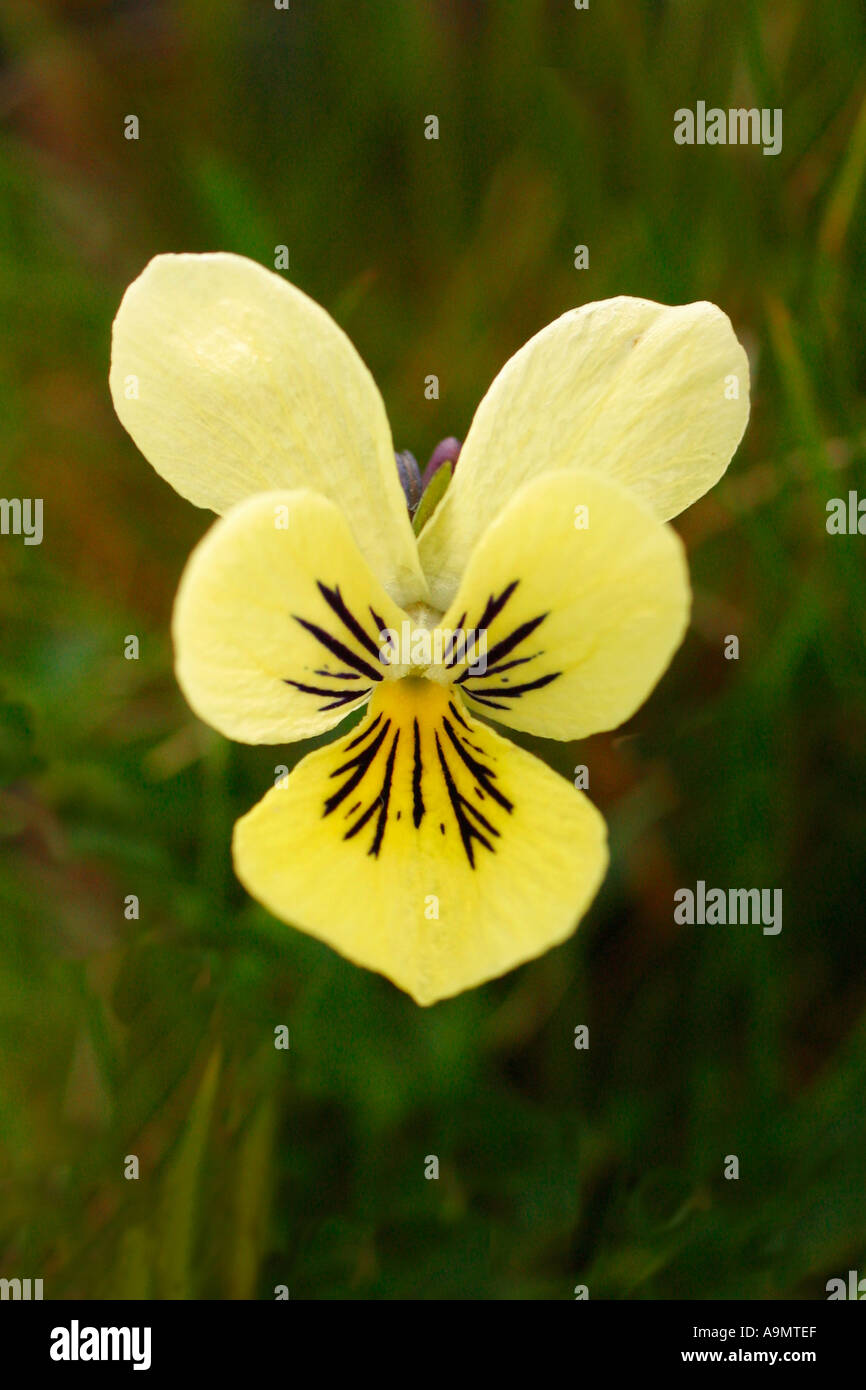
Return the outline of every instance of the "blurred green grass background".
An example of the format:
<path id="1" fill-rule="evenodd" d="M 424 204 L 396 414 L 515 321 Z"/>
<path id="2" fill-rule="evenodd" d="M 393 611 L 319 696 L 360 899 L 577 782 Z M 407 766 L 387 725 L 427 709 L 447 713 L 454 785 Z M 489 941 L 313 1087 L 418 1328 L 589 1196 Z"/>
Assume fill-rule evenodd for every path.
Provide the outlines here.
<path id="1" fill-rule="evenodd" d="M 0 3 L 0 492 L 45 500 L 44 544 L 0 538 L 0 1276 L 44 1277 L 46 1297 L 269 1298 L 284 1284 L 293 1298 L 566 1299 L 583 1283 L 594 1299 L 823 1297 L 827 1278 L 866 1268 L 866 935 L 863 915 L 866 754 L 863 538 L 827 535 L 825 504 L 864 480 L 866 15 L 859 0 L 601 3 L 356 0 L 350 4 L 175 0 L 164 3 Z M 571 942 L 498 982 L 428 1010 L 268 916 L 235 883 L 229 856 L 230 827 L 299 751 L 232 746 L 194 720 L 174 682 L 168 631 L 173 594 L 188 551 L 210 522 L 152 473 L 114 417 L 106 385 L 111 321 L 124 289 L 157 251 L 234 250 L 272 266 L 277 244 L 290 247 L 289 277 L 331 310 L 371 366 L 388 406 L 396 445 L 425 458 L 439 437 L 464 432 L 497 368 L 537 329 L 572 305 L 624 292 L 674 303 L 709 298 L 727 310 L 753 361 L 753 418 L 725 482 L 676 522 L 689 547 L 696 603 L 691 634 L 656 693 L 625 729 L 571 748 L 529 742 L 566 775 L 581 762 L 612 831 L 612 868 L 598 902 Z M 783 108 L 784 150 L 675 146 L 672 112 L 696 104 Z M 696 882 L 784 889 L 784 928 L 674 926 L 673 891 Z M 122 659 L 128 633 L 140 635 L 141 660 Z M 740 661 L 723 659 L 726 634 L 740 636 Z M 139 115 L 140 140 L 122 138 L 126 114 Z M 425 1155 L 440 1157 L 440 1181 L 424 1180 Z M 727 1154 L 740 1156 L 740 1180 L 722 1178 Z M 425 115 L 439 115 L 440 140 L 424 140 Z M 276 1025 L 289 1025 L 291 1050 L 274 1050 Z M 440 376 L 440 400 L 424 399 L 426 374 Z M 576 1025 L 590 1026 L 590 1050 L 574 1050 Z M 127 1154 L 140 1157 L 140 1180 L 123 1179 Z M 141 897 L 140 920 L 123 918 L 129 893 Z M 589 246 L 589 269 L 573 268 L 575 245 Z"/>

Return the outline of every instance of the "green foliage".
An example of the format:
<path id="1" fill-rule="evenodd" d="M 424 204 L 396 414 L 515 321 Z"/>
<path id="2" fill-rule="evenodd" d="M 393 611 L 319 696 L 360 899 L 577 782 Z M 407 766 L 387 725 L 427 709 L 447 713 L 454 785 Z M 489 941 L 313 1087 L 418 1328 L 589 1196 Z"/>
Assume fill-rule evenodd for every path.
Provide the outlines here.
<path id="1" fill-rule="evenodd" d="M 866 937 L 862 929 L 866 764 L 864 537 L 826 535 L 826 501 L 866 484 L 865 14 L 858 0 L 822 6 L 741 3 L 475 4 L 441 0 L 274 7 L 233 0 L 91 7 L 5 3 L 0 11 L 7 117 L 0 147 L 0 438 L 4 494 L 45 498 L 44 544 L 0 538 L 0 1274 L 44 1277 L 46 1297 L 269 1297 L 283 1283 L 295 1298 L 570 1298 L 577 1282 L 611 1298 L 823 1297 L 826 1278 L 866 1264 Z M 752 424 L 724 483 L 676 523 L 688 544 L 696 598 L 691 635 L 655 695 L 626 729 L 573 748 L 524 740 L 567 776 L 581 762 L 612 831 L 612 872 L 575 939 L 499 982 L 428 1010 L 271 918 L 247 898 L 231 873 L 231 825 L 304 750 L 233 747 L 194 720 L 174 682 L 169 634 L 172 597 L 187 553 L 209 522 L 152 473 L 114 418 L 106 385 L 111 319 L 125 287 L 157 251 L 231 249 L 270 265 L 279 244 L 290 246 L 290 277 L 334 314 L 365 356 L 385 396 L 397 445 L 424 459 L 442 436 L 463 436 L 491 376 L 530 335 L 572 305 L 624 292 L 671 302 L 710 298 L 728 311 L 754 363 Z M 784 889 L 783 932 L 673 925 L 672 891 L 696 882 Z M 697 102 L 784 108 L 784 150 L 675 146 L 673 110 Z M 740 660 L 722 658 L 726 633 L 740 635 Z M 740 1180 L 723 1179 L 725 1154 L 740 1156 Z M 122 138 L 128 112 L 140 116 L 140 140 Z M 122 659 L 128 633 L 140 636 L 140 660 Z M 426 1155 L 440 1157 L 440 1181 L 423 1179 Z M 590 1050 L 574 1050 L 576 1025 L 590 1026 Z M 273 1048 L 277 1025 L 291 1027 L 291 1049 Z M 574 245 L 589 245 L 589 269 L 574 269 Z M 428 113 L 439 115 L 440 140 L 423 138 Z M 440 400 L 423 396 L 428 373 L 440 376 Z M 126 895 L 140 896 L 140 918 L 124 917 Z M 123 1177 L 128 1154 L 140 1158 L 139 1180 Z"/>

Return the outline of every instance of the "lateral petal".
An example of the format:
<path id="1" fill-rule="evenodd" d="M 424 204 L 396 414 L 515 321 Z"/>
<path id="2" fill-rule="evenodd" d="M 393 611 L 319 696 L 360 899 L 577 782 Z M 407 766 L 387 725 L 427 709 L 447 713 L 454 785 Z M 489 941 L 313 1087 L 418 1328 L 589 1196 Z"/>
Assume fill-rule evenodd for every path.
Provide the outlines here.
<path id="1" fill-rule="evenodd" d="M 177 678 L 189 705 L 204 720 L 230 738 L 251 743 L 275 743 L 299 739 L 328 730 L 368 700 L 373 689 L 392 674 L 381 656 L 388 655 L 380 636 L 384 628 L 398 629 L 405 615 L 386 594 L 361 555 L 341 510 L 317 492 L 268 492 L 245 500 L 215 523 L 191 555 L 179 585 L 173 620 Z"/>
<path id="2" fill-rule="evenodd" d="M 685 631 L 691 601 L 687 565 L 681 539 L 629 491 L 595 473 L 549 473 L 523 486 L 485 532 L 474 551 L 454 602 L 442 621 L 443 629 L 468 633 L 451 651 L 449 674 L 475 711 L 512 727 L 558 739 L 573 739 L 618 726 L 641 705 L 665 670 Z M 486 634 L 484 660 L 467 665 L 478 653 L 464 646 Z"/>

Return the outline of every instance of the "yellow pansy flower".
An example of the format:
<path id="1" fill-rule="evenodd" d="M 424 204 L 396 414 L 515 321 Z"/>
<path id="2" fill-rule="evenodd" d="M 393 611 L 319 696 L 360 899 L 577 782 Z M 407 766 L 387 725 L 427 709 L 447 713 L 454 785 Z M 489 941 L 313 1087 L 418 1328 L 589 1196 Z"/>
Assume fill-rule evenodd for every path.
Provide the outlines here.
<path id="1" fill-rule="evenodd" d="M 307 756 L 235 826 L 235 871 L 250 893 L 276 915 L 390 979 L 421 1004 L 431 1004 L 505 972 L 570 936 L 600 886 L 607 864 L 605 822 L 586 796 L 485 721 L 564 741 L 615 728 L 639 708 L 666 668 L 687 626 L 690 593 L 683 545 L 667 522 L 719 480 L 740 440 L 748 417 L 748 363 L 725 314 L 708 302 L 672 307 L 624 296 L 568 312 L 533 337 L 502 369 L 477 409 L 449 487 L 416 541 L 380 393 L 350 341 L 321 307 L 277 275 L 235 254 L 158 255 L 126 292 L 114 325 L 110 386 L 118 416 L 155 469 L 191 502 L 222 514 L 193 552 L 181 580 L 173 620 L 177 678 L 193 711 L 227 737 L 250 743 L 281 743 L 324 733 L 363 707 L 363 721 Z"/>

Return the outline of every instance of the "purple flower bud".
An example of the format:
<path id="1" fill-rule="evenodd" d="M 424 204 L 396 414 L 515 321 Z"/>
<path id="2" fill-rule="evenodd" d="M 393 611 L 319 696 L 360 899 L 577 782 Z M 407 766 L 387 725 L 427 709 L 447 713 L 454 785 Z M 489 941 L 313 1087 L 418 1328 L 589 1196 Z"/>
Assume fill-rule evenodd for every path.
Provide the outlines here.
<path id="1" fill-rule="evenodd" d="M 462 447 L 461 442 L 454 437 L 447 437 L 439 442 L 433 451 L 421 479 L 422 492 L 426 489 L 432 477 L 445 462 L 452 462 L 455 467 Z"/>
<path id="2" fill-rule="evenodd" d="M 398 475 L 406 497 L 408 508 L 411 514 L 417 506 L 422 494 L 422 487 L 419 466 L 413 454 L 409 451 L 395 452 L 395 457 Z"/>

